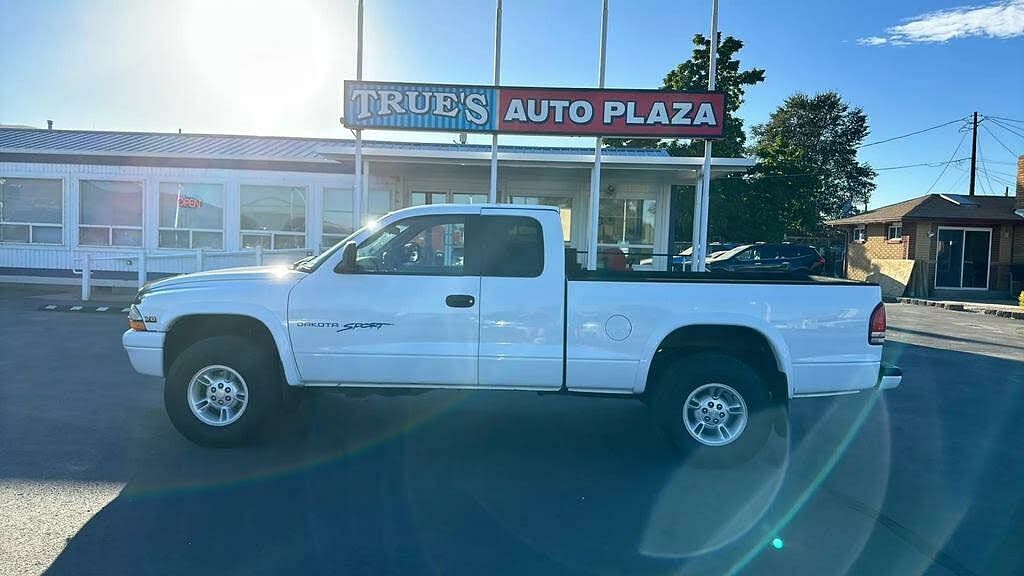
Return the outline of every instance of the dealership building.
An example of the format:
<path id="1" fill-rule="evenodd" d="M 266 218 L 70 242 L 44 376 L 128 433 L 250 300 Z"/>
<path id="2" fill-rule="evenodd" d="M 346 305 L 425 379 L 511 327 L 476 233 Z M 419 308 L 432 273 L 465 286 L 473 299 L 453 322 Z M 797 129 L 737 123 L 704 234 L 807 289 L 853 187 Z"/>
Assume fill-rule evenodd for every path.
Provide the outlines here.
<path id="1" fill-rule="evenodd" d="M 361 153 L 363 202 L 355 190 L 355 148 L 353 140 L 197 134 L 51 130 L 0 127 L 0 281 L 77 283 L 86 257 L 95 283 L 132 285 L 140 278 L 230 266 L 289 261 L 325 250 L 363 223 L 399 208 L 423 204 L 487 202 L 491 146 L 377 141 L 363 140 Z M 598 251 L 622 251 L 632 261 L 669 251 L 672 234 L 672 187 L 696 187 L 702 158 L 673 157 L 658 149 L 605 149 L 602 154 L 598 224 Z M 594 148 L 499 147 L 498 202 L 559 206 L 567 245 L 585 253 Z M 712 178 L 750 168 L 753 159 L 713 159 Z"/>

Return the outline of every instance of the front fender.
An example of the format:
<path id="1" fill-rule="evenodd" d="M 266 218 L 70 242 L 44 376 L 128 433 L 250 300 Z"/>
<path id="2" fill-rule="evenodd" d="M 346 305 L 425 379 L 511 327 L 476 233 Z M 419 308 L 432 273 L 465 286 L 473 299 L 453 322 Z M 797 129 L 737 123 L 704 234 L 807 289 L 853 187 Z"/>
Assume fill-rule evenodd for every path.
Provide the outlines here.
<path id="1" fill-rule="evenodd" d="M 644 392 L 654 357 L 662 342 L 674 331 L 691 326 L 730 326 L 748 328 L 757 332 L 767 340 L 774 354 L 778 368 L 786 377 L 789 398 L 793 396 L 792 371 L 792 361 L 788 345 L 777 328 L 760 318 L 748 315 L 715 312 L 704 314 L 699 313 L 687 315 L 685 323 L 674 323 L 666 322 L 651 333 L 644 346 L 632 391 L 639 394 Z"/>
<path id="2" fill-rule="evenodd" d="M 251 317 L 266 326 L 274 341 L 288 385 L 299 385 L 301 381 L 288 335 L 286 308 L 288 288 L 270 298 L 263 296 L 262 301 L 280 302 L 279 307 L 271 307 L 248 300 L 242 295 L 197 284 L 182 286 L 166 292 L 157 292 L 146 296 L 138 308 L 145 318 L 154 320 L 146 324 L 148 330 L 169 332 L 177 321 L 187 316 L 200 315 L 234 315 Z"/>

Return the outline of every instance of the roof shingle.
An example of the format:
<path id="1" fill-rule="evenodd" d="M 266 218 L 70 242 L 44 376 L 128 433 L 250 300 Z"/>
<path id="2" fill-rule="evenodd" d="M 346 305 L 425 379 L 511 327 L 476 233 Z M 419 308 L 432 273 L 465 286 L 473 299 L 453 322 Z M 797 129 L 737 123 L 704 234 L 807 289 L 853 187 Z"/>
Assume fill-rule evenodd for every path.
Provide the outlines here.
<path id="1" fill-rule="evenodd" d="M 1015 197 L 993 196 L 977 196 L 969 197 L 957 195 L 929 194 L 848 217 L 826 222 L 830 226 L 900 221 L 905 220 L 971 220 L 1024 221 L 1014 213 Z"/>
<path id="2" fill-rule="evenodd" d="M 317 162 L 331 162 L 319 152 L 325 148 L 354 147 L 354 140 L 342 139 L 202 134 L 53 130 L 0 127 L 0 152 L 102 154 L 248 159 Z M 440 151 L 490 151 L 490 145 L 400 142 L 364 140 L 364 146 L 397 150 Z M 512 146 L 501 145 L 499 151 L 509 153 L 570 154 L 593 154 L 593 148 Z M 661 158 L 669 156 L 666 150 L 653 148 L 635 149 L 606 148 L 601 153 L 615 157 L 640 157 Z"/>

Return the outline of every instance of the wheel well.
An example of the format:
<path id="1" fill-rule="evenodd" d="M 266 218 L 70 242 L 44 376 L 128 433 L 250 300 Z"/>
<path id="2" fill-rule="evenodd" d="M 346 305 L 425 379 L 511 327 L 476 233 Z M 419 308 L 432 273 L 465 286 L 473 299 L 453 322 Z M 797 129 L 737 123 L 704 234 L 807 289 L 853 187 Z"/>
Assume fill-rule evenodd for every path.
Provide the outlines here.
<path id="1" fill-rule="evenodd" d="M 709 325 L 694 325 L 679 328 L 668 334 L 659 345 L 648 373 L 646 390 L 651 388 L 650 384 L 656 381 L 662 369 L 669 364 L 667 360 L 683 355 L 701 352 L 714 352 L 732 356 L 750 365 L 764 375 L 770 384 L 772 399 L 788 400 L 788 387 L 785 373 L 780 370 L 778 360 L 770 343 L 763 334 L 752 328 L 741 326 Z"/>
<path id="2" fill-rule="evenodd" d="M 240 315 L 219 315 L 190 315 L 177 319 L 171 326 L 164 343 L 164 374 L 169 373 L 170 367 L 181 352 L 197 341 L 211 336 L 236 335 L 250 339 L 272 351 L 276 362 L 280 367 L 280 361 L 275 343 L 269 329 L 260 321 L 252 317 Z"/>

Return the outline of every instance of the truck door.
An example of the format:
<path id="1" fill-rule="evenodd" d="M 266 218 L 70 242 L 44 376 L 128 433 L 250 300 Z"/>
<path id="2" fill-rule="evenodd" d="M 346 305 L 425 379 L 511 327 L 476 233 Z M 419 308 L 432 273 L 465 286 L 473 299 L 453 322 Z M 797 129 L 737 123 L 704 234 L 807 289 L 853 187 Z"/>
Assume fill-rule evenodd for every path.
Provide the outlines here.
<path id="1" fill-rule="evenodd" d="M 289 330 L 302 379 L 313 382 L 471 386 L 477 385 L 480 279 L 476 266 L 467 257 L 467 223 L 476 215 L 446 214 L 411 216 L 386 225 L 361 243 L 357 251 L 358 273 L 341 273 L 321 268 L 295 286 L 289 300 Z"/>
<path id="2" fill-rule="evenodd" d="M 564 306 L 564 249 L 559 232 L 561 224 L 557 211 L 505 208 L 495 209 L 483 208 L 479 220 L 481 260 L 479 385 L 494 388 L 559 389 L 562 383 Z M 549 230 L 549 236 L 545 238 L 544 230 Z"/>

